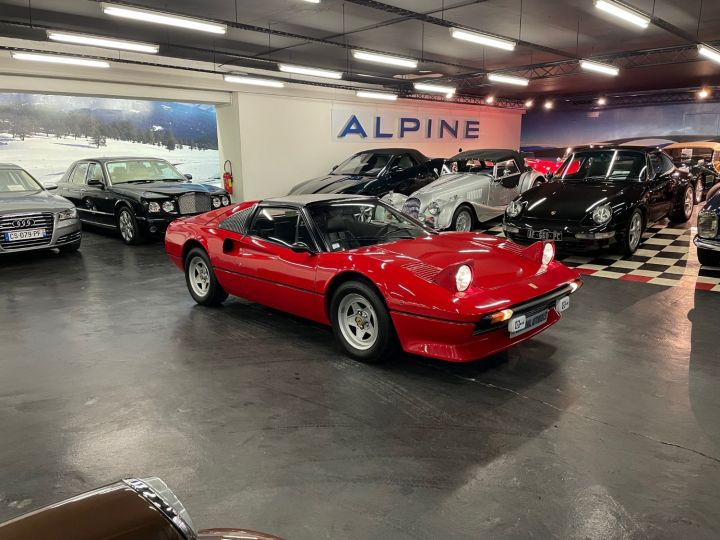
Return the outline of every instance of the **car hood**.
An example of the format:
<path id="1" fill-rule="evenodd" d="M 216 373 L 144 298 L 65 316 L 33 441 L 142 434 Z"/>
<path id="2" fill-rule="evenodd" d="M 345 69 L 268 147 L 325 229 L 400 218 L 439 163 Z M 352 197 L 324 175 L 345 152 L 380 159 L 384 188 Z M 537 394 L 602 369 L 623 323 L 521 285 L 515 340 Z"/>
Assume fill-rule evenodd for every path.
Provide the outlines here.
<path id="1" fill-rule="evenodd" d="M 429 196 L 434 197 L 444 193 L 448 193 L 456 191 L 466 192 L 472 189 L 476 189 L 478 185 L 488 185 L 493 179 L 492 175 L 473 173 L 454 173 L 444 175 L 410 195 L 416 197 Z"/>
<path id="2" fill-rule="evenodd" d="M 12 193 L 4 193 L 0 194 L 0 214 L 10 214 L 20 212 L 36 212 L 59 211 L 70 208 L 74 205 L 71 202 L 60 196 L 52 194 L 46 191 L 36 191 L 34 192 Z"/>
<path id="3" fill-rule="evenodd" d="M 606 182 L 570 181 L 568 182 L 549 182 L 529 190 L 521 196 L 520 201 L 526 203 L 521 217 L 560 220 L 578 221 L 583 219 L 595 206 L 620 199 L 632 200 L 639 198 L 643 185 L 639 182 Z"/>
<path id="4" fill-rule="evenodd" d="M 289 194 L 294 195 L 322 193 L 356 193 L 377 177 L 345 175 L 333 175 L 331 174 L 309 180 L 298 185 L 293 188 Z"/>
<path id="5" fill-rule="evenodd" d="M 122 192 L 136 194 L 145 194 L 149 193 L 164 196 L 169 196 L 178 195 L 190 192 L 196 192 L 214 194 L 225 194 L 224 190 L 218 187 L 207 184 L 179 182 L 150 182 L 146 183 L 134 183 L 116 184 L 111 188 L 117 192 Z"/>

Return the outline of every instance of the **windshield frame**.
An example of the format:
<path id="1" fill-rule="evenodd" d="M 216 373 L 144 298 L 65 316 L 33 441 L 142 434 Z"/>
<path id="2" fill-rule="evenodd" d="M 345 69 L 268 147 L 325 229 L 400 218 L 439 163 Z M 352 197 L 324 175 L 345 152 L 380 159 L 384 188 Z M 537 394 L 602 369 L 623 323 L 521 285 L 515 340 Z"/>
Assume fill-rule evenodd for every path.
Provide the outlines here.
<path id="1" fill-rule="evenodd" d="M 22 176 L 24 176 L 37 186 L 37 189 L 33 190 L 12 191 L 0 191 L 0 197 L 9 194 L 21 194 L 35 193 L 45 191 L 47 191 L 45 187 L 34 177 L 30 173 L 24 169 L 19 167 L 8 167 L 6 168 L 0 169 L 0 174 L 3 171 L 7 171 L 19 173 Z"/>
<path id="2" fill-rule="evenodd" d="M 553 180 L 564 182 L 583 182 L 591 179 L 595 179 L 612 183 L 623 182 L 641 183 L 646 181 L 651 177 L 650 172 L 650 164 L 647 152 L 635 149 L 617 148 L 599 148 L 595 149 L 586 149 L 574 151 L 568 155 L 553 176 Z M 576 155 L 581 154 L 583 159 L 587 159 L 592 154 L 598 154 L 601 153 L 614 153 L 612 157 L 607 170 L 604 176 L 592 175 L 579 178 L 566 178 L 567 173 L 562 170 L 569 168 L 570 163 L 574 161 Z M 645 179 L 641 175 L 637 177 L 613 178 L 608 174 L 612 169 L 619 153 L 623 152 L 634 154 L 644 159 L 645 165 L 641 172 L 645 170 Z"/>
<path id="3" fill-rule="evenodd" d="M 395 160 L 398 154 L 392 154 L 370 150 L 371 151 L 362 151 L 354 154 L 340 163 L 330 171 L 329 175 L 350 176 L 354 176 L 366 178 L 377 178 L 383 174 L 392 164 Z M 375 174 L 349 173 L 342 172 L 342 167 L 347 163 L 361 155 L 387 155 L 389 158 L 386 165 Z"/>
<path id="4" fill-rule="evenodd" d="M 187 182 L 188 180 L 173 164 L 166 160 L 161 158 L 147 157 L 148 158 L 138 157 L 137 158 L 123 159 L 114 159 L 103 162 L 102 165 L 105 171 L 105 177 L 111 186 L 114 185 L 121 185 L 139 183 L 146 181 L 152 182 L 167 181 L 175 181 L 172 179 L 159 179 L 153 180 L 149 179 L 141 180 L 139 179 L 121 182 L 114 181 L 111 175 L 108 165 L 119 163 L 125 163 L 141 161 L 147 161 L 164 162 L 181 177 L 176 180 L 182 182 Z"/>

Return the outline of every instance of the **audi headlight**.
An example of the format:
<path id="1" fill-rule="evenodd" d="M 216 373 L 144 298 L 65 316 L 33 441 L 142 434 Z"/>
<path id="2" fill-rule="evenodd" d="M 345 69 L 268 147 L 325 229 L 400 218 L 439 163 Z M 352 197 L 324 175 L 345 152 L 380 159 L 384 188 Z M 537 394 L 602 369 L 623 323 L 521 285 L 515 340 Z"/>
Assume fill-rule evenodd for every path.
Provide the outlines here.
<path id="1" fill-rule="evenodd" d="M 186 538 L 196 538 L 196 532 L 191 518 L 188 512 L 184 506 L 164 481 L 156 477 L 142 479 L 126 479 L 123 482 L 130 487 L 169 519 L 173 524 L 177 526 Z"/>
<path id="2" fill-rule="evenodd" d="M 612 214 L 612 208 L 609 203 L 604 205 L 596 206 L 592 213 L 592 218 L 595 223 L 599 225 L 604 224 L 611 220 Z"/>
<path id="3" fill-rule="evenodd" d="M 512 200 L 509 204 L 506 210 L 507 217 L 514 218 L 519 216 L 522 211 L 522 204 L 516 200 Z"/>
<path id="4" fill-rule="evenodd" d="M 702 212 L 698 217 L 698 221 L 697 228 L 699 237 L 708 238 L 712 239 L 716 237 L 718 233 L 718 215 L 714 212 Z"/>
<path id="5" fill-rule="evenodd" d="M 437 202 L 432 202 L 426 207 L 426 212 L 430 214 L 430 215 L 437 216 L 440 212 L 441 208 L 439 203 Z"/>
<path id="6" fill-rule="evenodd" d="M 218 208 L 221 206 L 221 199 L 218 197 L 212 197 L 212 204 L 213 208 L 217 209 Z"/>
<path id="7" fill-rule="evenodd" d="M 77 209 L 74 207 L 64 210 L 58 214 L 58 221 L 70 220 L 71 219 L 76 219 L 78 214 L 77 213 Z"/>
<path id="8" fill-rule="evenodd" d="M 223 206 L 227 206 L 230 204 L 230 200 L 228 196 L 222 196 L 221 200 Z"/>
<path id="9" fill-rule="evenodd" d="M 463 292 L 467 290 L 470 285 L 472 281 L 472 272 L 471 268 L 467 265 L 461 265 L 458 269 L 456 273 L 455 279 L 456 283 L 456 287 L 459 292 Z"/>
<path id="10" fill-rule="evenodd" d="M 160 212 L 161 208 L 161 205 L 157 202 L 153 201 L 148 203 L 148 211 L 151 213 L 156 213 Z"/>
<path id="11" fill-rule="evenodd" d="M 167 213 L 171 213 L 175 211 L 175 205 L 173 201 L 166 201 L 162 203 L 162 209 Z"/>

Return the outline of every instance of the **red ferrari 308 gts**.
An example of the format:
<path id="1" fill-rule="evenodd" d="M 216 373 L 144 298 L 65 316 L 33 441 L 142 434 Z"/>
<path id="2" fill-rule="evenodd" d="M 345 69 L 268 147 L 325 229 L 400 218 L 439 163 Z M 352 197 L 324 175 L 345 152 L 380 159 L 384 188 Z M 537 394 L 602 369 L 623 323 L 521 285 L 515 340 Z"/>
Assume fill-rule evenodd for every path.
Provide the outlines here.
<path id="1" fill-rule="evenodd" d="M 407 352 L 456 362 L 471 361 L 500 351 L 540 333 L 559 320 L 561 312 L 569 307 L 569 296 L 582 285 L 577 273 L 554 260 L 554 244 L 538 242 L 525 249 L 501 238 L 473 233 L 437 233 L 372 197 L 324 194 L 291 196 L 241 203 L 194 217 L 174 221 L 166 232 L 166 248 L 174 263 L 185 272 L 189 292 L 199 305 L 218 305 L 231 294 L 331 326 L 340 345 L 354 358 L 369 362 L 378 361 L 394 353 L 397 343 Z"/>

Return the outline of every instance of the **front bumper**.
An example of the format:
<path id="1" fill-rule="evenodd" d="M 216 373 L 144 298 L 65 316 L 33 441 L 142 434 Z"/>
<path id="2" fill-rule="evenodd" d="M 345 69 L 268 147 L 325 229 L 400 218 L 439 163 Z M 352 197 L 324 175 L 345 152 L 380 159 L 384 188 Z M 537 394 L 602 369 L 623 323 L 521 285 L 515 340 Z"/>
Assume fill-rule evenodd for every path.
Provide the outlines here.
<path id="1" fill-rule="evenodd" d="M 712 239 L 700 238 L 697 234 L 694 238 L 694 243 L 697 248 L 711 251 L 715 251 L 720 252 L 720 239 Z"/>
<path id="2" fill-rule="evenodd" d="M 13 247 L 12 243 L 8 242 L 0 242 L 0 254 L 4 254 L 25 252 L 51 249 L 74 243 L 81 240 L 81 224 L 79 218 L 59 221 L 56 214 L 53 218 L 53 227 L 51 236 L 47 241 L 34 243 L 30 245 L 18 247 Z"/>
<path id="3" fill-rule="evenodd" d="M 558 247 L 575 250 L 588 250 L 606 247 L 614 243 L 619 233 L 613 226 L 606 230 L 605 226 L 585 226 L 549 221 L 509 221 L 505 219 L 503 223 L 503 230 L 506 236 L 515 243 L 529 245 L 541 239 L 528 237 L 528 231 L 550 232 L 563 234 L 561 240 L 553 240 Z"/>

